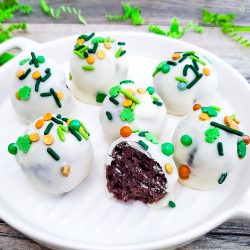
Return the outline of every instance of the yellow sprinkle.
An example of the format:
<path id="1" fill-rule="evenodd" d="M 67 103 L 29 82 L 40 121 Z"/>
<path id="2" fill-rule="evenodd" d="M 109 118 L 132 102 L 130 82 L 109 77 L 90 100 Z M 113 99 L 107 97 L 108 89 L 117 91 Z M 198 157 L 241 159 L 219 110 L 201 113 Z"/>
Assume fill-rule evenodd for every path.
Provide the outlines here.
<path id="1" fill-rule="evenodd" d="M 36 80 L 41 76 L 40 72 L 38 71 L 34 71 L 36 72 L 32 73 L 32 78 Z"/>
<path id="2" fill-rule="evenodd" d="M 173 168 L 171 164 L 169 163 L 168 162 L 165 166 L 166 171 L 169 175 L 170 174 L 173 172 Z"/>
<path id="3" fill-rule="evenodd" d="M 236 124 L 240 124 L 240 121 L 236 118 L 233 119 Z"/>
<path id="4" fill-rule="evenodd" d="M 128 99 L 125 99 L 123 103 L 123 106 L 126 107 L 130 107 L 132 104 L 133 103 L 132 100 Z"/>
<path id="5" fill-rule="evenodd" d="M 36 121 L 35 126 L 37 129 L 41 129 L 39 128 L 43 127 L 44 123 L 44 121 L 40 119 L 37 121 Z"/>
<path id="6" fill-rule="evenodd" d="M 110 43 L 106 42 L 104 42 L 104 45 L 106 49 L 110 49 L 111 47 Z"/>
<path id="7" fill-rule="evenodd" d="M 103 59 L 105 56 L 105 54 L 103 50 L 99 50 L 97 53 L 97 57 L 100 59 Z"/>
<path id="8" fill-rule="evenodd" d="M 57 96 L 59 100 L 62 100 L 64 97 L 64 93 L 59 91 L 58 93 L 57 91 Z"/>
<path id="9" fill-rule="evenodd" d="M 44 144 L 48 145 L 52 145 L 54 141 L 54 139 L 52 135 L 48 134 L 44 136 L 43 140 Z"/>
<path id="10" fill-rule="evenodd" d="M 78 46 L 80 44 L 84 44 L 85 40 L 82 38 L 80 39 L 78 39 L 77 42 Z"/>
<path id="11" fill-rule="evenodd" d="M 43 118 L 44 121 L 48 121 L 51 120 L 52 116 L 52 113 L 49 112 L 45 114 Z"/>
<path id="12" fill-rule="evenodd" d="M 201 113 L 199 116 L 199 119 L 203 121 L 208 120 L 210 119 L 209 115 L 205 113 Z"/>
<path id="13" fill-rule="evenodd" d="M 94 64 L 95 60 L 96 59 L 92 56 L 88 56 L 86 60 L 88 64 Z"/>
<path id="14" fill-rule="evenodd" d="M 180 53 L 175 53 L 172 55 L 172 59 L 175 60 L 179 60 L 181 56 Z"/>
<path id="15" fill-rule="evenodd" d="M 139 94 L 145 94 L 146 92 L 146 90 L 142 88 L 138 88 L 137 91 Z"/>
<path id="16" fill-rule="evenodd" d="M 208 68 L 203 68 L 203 73 L 205 76 L 209 76 L 210 74 L 210 69 Z"/>
<path id="17" fill-rule="evenodd" d="M 18 93 L 17 91 L 15 95 L 17 100 L 20 100 L 20 98 L 18 94 Z"/>
<path id="18" fill-rule="evenodd" d="M 66 166 L 62 166 L 61 169 L 61 175 L 65 177 L 68 177 L 70 173 L 70 165 L 64 165 Z"/>
<path id="19" fill-rule="evenodd" d="M 18 78 L 22 76 L 23 74 L 24 76 L 24 71 L 23 70 L 19 70 L 16 74 L 16 75 Z"/>
<path id="20" fill-rule="evenodd" d="M 39 134 L 37 133 L 33 133 L 29 135 L 29 138 L 31 142 L 35 142 L 39 140 L 40 138 Z"/>

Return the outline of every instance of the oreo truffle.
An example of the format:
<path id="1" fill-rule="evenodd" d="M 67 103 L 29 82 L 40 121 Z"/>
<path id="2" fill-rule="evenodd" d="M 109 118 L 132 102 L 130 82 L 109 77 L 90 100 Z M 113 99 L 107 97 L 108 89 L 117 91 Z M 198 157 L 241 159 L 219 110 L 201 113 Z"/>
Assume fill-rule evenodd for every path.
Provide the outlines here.
<path id="1" fill-rule="evenodd" d="M 178 178 L 177 170 L 171 156 L 174 149 L 172 143 L 166 143 L 160 144 L 155 136 L 151 133 L 147 131 L 132 131 L 130 127 L 125 126 L 121 128 L 121 138 L 116 141 L 112 144 L 105 161 L 107 188 L 109 193 L 116 199 L 124 202 L 139 201 L 154 207 L 162 207 L 169 206 L 174 208 L 175 204 L 171 199 L 171 195 Z"/>

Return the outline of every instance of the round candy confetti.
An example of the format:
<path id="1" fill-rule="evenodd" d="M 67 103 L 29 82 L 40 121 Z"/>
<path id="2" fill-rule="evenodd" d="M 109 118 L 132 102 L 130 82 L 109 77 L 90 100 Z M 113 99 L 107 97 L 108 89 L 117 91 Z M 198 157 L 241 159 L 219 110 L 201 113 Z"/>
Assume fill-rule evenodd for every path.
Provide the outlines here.
<path id="1" fill-rule="evenodd" d="M 42 64 L 43 63 L 45 62 L 45 58 L 42 56 L 38 56 L 37 59 L 38 63 Z"/>
<path id="2" fill-rule="evenodd" d="M 37 133 L 33 133 L 29 135 L 29 138 L 31 142 L 35 142 L 39 140 L 40 138 L 39 134 Z"/>
<path id="3" fill-rule="evenodd" d="M 166 74 L 167 73 L 170 71 L 170 66 L 168 64 L 164 64 L 161 69 L 162 73 Z"/>
<path id="4" fill-rule="evenodd" d="M 193 109 L 193 111 L 199 110 L 202 106 L 201 105 L 197 103 L 198 104 L 194 104 Z"/>
<path id="5" fill-rule="evenodd" d="M 172 59 L 175 60 L 179 60 L 181 58 L 181 54 L 179 53 L 175 53 L 172 55 Z"/>
<path id="6" fill-rule="evenodd" d="M 125 99 L 123 103 L 123 106 L 126 107 L 130 107 L 132 104 L 133 103 L 132 100 L 128 99 Z"/>
<path id="7" fill-rule="evenodd" d="M 92 56 L 88 56 L 86 60 L 88 64 L 94 64 L 95 60 L 96 59 Z"/>
<path id="8" fill-rule="evenodd" d="M 37 80 L 41 75 L 39 71 L 36 71 L 32 73 L 32 78 L 35 80 Z"/>
<path id="9" fill-rule="evenodd" d="M 248 145 L 250 142 L 250 137 L 248 135 L 244 135 L 243 138 L 242 138 L 246 145 Z"/>
<path id="10" fill-rule="evenodd" d="M 48 112 L 50 113 L 46 113 L 43 118 L 44 121 L 48 121 L 51 120 L 52 116 L 52 113 Z"/>
<path id="11" fill-rule="evenodd" d="M 185 180 L 189 178 L 191 172 L 190 168 L 186 165 L 184 165 L 184 164 L 180 166 L 179 169 L 179 175 L 180 179 Z"/>
<path id="12" fill-rule="evenodd" d="M 78 120 L 73 120 L 69 123 L 69 127 L 72 129 L 77 130 L 80 128 L 81 124 L 82 123 Z"/>
<path id="13" fill-rule="evenodd" d="M 177 87 L 180 91 L 182 91 L 186 89 L 186 83 L 182 82 L 178 82 Z"/>
<path id="14" fill-rule="evenodd" d="M 146 90 L 142 88 L 138 88 L 137 91 L 139 94 L 145 94 L 146 92 Z"/>
<path id="15" fill-rule="evenodd" d="M 180 140 L 183 145 L 186 146 L 190 146 L 192 143 L 192 138 L 188 135 L 184 135 L 180 138 L 182 139 Z"/>
<path id="16" fill-rule="evenodd" d="M 16 155 L 17 153 L 17 147 L 15 143 L 10 143 L 12 144 L 9 144 L 8 148 L 8 152 L 13 155 Z"/>
<path id="17" fill-rule="evenodd" d="M 43 140 L 44 144 L 48 145 L 52 145 L 54 141 L 54 139 L 52 135 L 48 134 L 44 136 Z"/>
<path id="18" fill-rule="evenodd" d="M 209 76 L 210 75 L 210 71 L 209 68 L 205 68 L 203 69 L 203 73 L 205 76 Z"/>
<path id="19" fill-rule="evenodd" d="M 166 171 L 169 175 L 170 174 L 173 172 L 173 168 L 171 164 L 169 163 L 168 162 L 165 166 Z"/>
<path id="20" fill-rule="evenodd" d="M 58 92 L 56 93 L 58 94 L 56 94 L 59 100 L 62 100 L 64 97 L 64 93 L 60 91 Z"/>
<path id="21" fill-rule="evenodd" d="M 44 123 L 44 121 L 40 119 L 36 121 L 35 126 L 38 130 L 39 129 L 43 127 Z"/>
<path id="22" fill-rule="evenodd" d="M 97 53 L 97 57 L 100 59 L 103 59 L 105 56 L 105 54 L 103 50 L 99 50 Z"/>
<path id="23" fill-rule="evenodd" d="M 163 145 L 162 143 L 161 150 L 162 148 L 162 153 L 168 156 L 172 155 L 174 151 L 174 145 L 171 143 L 164 143 Z"/>
<path id="24" fill-rule="evenodd" d="M 151 95 L 152 95 L 156 92 L 155 91 L 154 87 L 149 87 L 145 90 Z"/>
<path id="25" fill-rule="evenodd" d="M 132 134 L 132 130 L 129 126 L 125 126 L 121 128 L 120 131 L 120 135 L 123 137 L 128 137 Z"/>

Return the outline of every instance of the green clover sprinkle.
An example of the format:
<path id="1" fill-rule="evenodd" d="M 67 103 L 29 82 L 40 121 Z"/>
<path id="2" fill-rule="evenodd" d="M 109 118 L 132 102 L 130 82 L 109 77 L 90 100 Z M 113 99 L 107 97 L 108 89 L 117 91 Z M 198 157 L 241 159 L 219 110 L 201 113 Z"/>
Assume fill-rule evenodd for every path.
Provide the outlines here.
<path id="1" fill-rule="evenodd" d="M 242 140 L 243 141 L 239 141 L 237 144 L 237 149 L 238 157 L 242 159 L 245 157 L 246 153 L 246 143 Z"/>
<path id="2" fill-rule="evenodd" d="M 122 112 L 121 110 L 120 117 L 122 121 L 128 121 L 129 123 L 134 121 L 135 117 L 134 119 L 134 112 L 129 108 L 125 108 L 125 110 L 124 108 Z"/>
<path id="3" fill-rule="evenodd" d="M 9 144 L 8 148 L 8 152 L 13 155 L 16 155 L 17 153 L 17 147 L 15 143 L 10 143 L 12 144 Z"/>
<path id="4" fill-rule="evenodd" d="M 165 143 L 161 145 L 161 147 L 162 153 L 168 156 L 172 155 L 174 152 L 174 145 L 171 143 Z"/>
<path id="5" fill-rule="evenodd" d="M 227 176 L 227 171 L 226 173 L 222 173 L 218 180 L 218 183 L 221 184 L 224 182 Z"/>
<path id="6" fill-rule="evenodd" d="M 205 132 L 205 141 L 209 143 L 212 143 L 220 136 L 220 132 L 218 128 L 210 128 L 211 129 L 207 129 Z"/>
<path id="7" fill-rule="evenodd" d="M 27 153 L 30 150 L 31 144 L 29 137 L 30 136 L 26 134 L 26 135 L 18 137 L 17 142 L 16 140 L 16 145 L 23 153 Z"/>
<path id="8" fill-rule="evenodd" d="M 145 132 L 145 137 L 146 139 L 154 144 L 158 144 L 160 142 L 158 140 L 152 133 L 148 132 L 146 134 Z"/>
<path id="9" fill-rule="evenodd" d="M 111 97 L 115 97 L 118 96 L 121 89 L 122 88 L 118 85 L 117 85 L 113 87 L 109 90 L 109 93 Z"/>
<path id="10" fill-rule="evenodd" d="M 211 107 L 202 107 L 202 111 L 203 113 L 207 113 L 210 117 L 216 117 L 217 116 L 217 112 L 215 108 Z"/>
<path id="11" fill-rule="evenodd" d="M 103 103 L 103 102 L 107 95 L 105 93 L 99 92 L 98 92 L 96 96 L 96 102 L 99 103 Z"/>
<path id="12" fill-rule="evenodd" d="M 24 87 L 20 88 L 18 92 L 18 96 L 19 96 L 21 100 L 28 100 L 30 96 L 31 89 L 30 87 L 25 85 L 26 86 L 22 86 Z"/>
<path id="13" fill-rule="evenodd" d="M 30 61 L 32 59 L 28 58 L 24 58 L 26 59 L 22 59 L 19 63 L 20 66 L 21 64 L 21 66 L 25 64 L 25 63 Z"/>

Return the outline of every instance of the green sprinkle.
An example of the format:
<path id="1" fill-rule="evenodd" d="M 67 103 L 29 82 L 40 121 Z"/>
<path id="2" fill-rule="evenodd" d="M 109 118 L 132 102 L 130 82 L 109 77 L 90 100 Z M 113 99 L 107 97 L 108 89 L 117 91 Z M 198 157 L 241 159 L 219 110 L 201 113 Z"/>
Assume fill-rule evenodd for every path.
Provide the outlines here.
<path id="1" fill-rule="evenodd" d="M 49 92 L 45 93 L 41 93 L 40 96 L 43 97 L 47 97 L 53 95 Z"/>
<path id="2" fill-rule="evenodd" d="M 167 64 L 172 66 L 176 66 L 178 64 L 175 62 L 171 61 L 167 61 Z"/>
<path id="3" fill-rule="evenodd" d="M 67 127 L 63 125 L 59 125 L 59 128 L 64 132 L 68 132 L 68 127 Z M 62 117 L 62 119 L 63 119 L 63 118 Z"/>
<path id="4" fill-rule="evenodd" d="M 95 67 L 91 65 L 84 65 L 86 66 L 82 66 L 82 69 L 87 71 L 91 71 L 95 69 Z"/>
<path id="5" fill-rule="evenodd" d="M 186 83 L 189 81 L 184 77 L 175 77 L 175 81 L 176 79 L 177 81 Z"/>
<path id="6" fill-rule="evenodd" d="M 211 123 L 210 121 L 210 125 L 221 129 L 228 132 L 239 136 L 243 136 L 244 134 L 243 132 L 239 131 L 223 125 L 215 122 L 213 120 Z"/>
<path id="7" fill-rule="evenodd" d="M 192 144 L 192 139 L 189 135 L 185 134 L 187 135 L 183 135 L 180 140 L 182 144 L 183 145 L 188 147 L 189 146 Z"/>
<path id="8" fill-rule="evenodd" d="M 217 112 L 215 108 L 214 110 L 214 108 L 210 106 L 211 107 L 202 107 L 202 112 L 208 114 L 209 117 L 216 117 L 217 116 Z"/>
<path id="9" fill-rule="evenodd" d="M 81 136 L 86 140 L 90 139 L 89 138 L 88 134 L 85 133 L 83 128 L 81 126 L 80 129 L 78 131 Z"/>
<path id="10" fill-rule="evenodd" d="M 39 56 L 38 55 L 37 60 L 39 64 L 43 64 L 45 62 L 45 58 L 43 56 Z"/>
<path id="11" fill-rule="evenodd" d="M 162 102 L 156 101 L 154 100 L 152 103 L 158 106 L 162 106 L 164 104 Z"/>
<path id="12" fill-rule="evenodd" d="M 121 53 L 123 49 L 121 48 L 119 48 L 115 55 L 116 58 L 119 58 Z"/>
<path id="13" fill-rule="evenodd" d="M 134 113 L 130 108 L 127 108 L 123 109 L 120 113 L 120 117 L 122 121 L 126 121 L 130 123 L 134 121 L 135 117 L 134 118 Z"/>
<path id="14" fill-rule="evenodd" d="M 56 123 L 59 124 L 63 125 L 63 122 L 60 120 L 54 117 L 52 117 L 51 120 Z"/>
<path id="15" fill-rule="evenodd" d="M 53 122 L 50 122 L 47 126 L 44 132 L 44 136 L 45 135 L 49 134 L 51 129 L 52 129 L 53 125 L 54 125 Z"/>
<path id="16" fill-rule="evenodd" d="M 23 75 L 18 78 L 21 80 L 27 79 L 26 78 L 29 74 L 31 71 L 30 67 L 27 71 L 26 69 L 26 71 Z"/>
<path id="17" fill-rule="evenodd" d="M 112 120 L 112 114 L 108 111 L 106 111 L 106 115 L 108 119 L 108 120 Z"/>
<path id="18" fill-rule="evenodd" d="M 155 101 L 159 101 L 161 99 L 159 97 L 152 95 L 151 94 L 151 98 Z"/>
<path id="19" fill-rule="evenodd" d="M 171 208 L 175 208 L 176 206 L 176 204 L 172 201 L 170 200 L 168 204 L 169 207 Z"/>
<path id="20" fill-rule="evenodd" d="M 34 63 L 35 67 L 38 68 L 39 66 L 39 64 L 34 52 L 31 52 L 32 61 L 31 59 L 30 64 Z"/>
<path id="21" fill-rule="evenodd" d="M 54 160 L 58 161 L 60 158 L 59 156 L 52 148 L 48 147 L 47 150 L 47 152 L 51 155 Z"/>
<path id="22" fill-rule="evenodd" d="M 221 111 L 221 108 L 220 108 L 216 106 L 209 106 L 212 108 L 217 111 Z M 233 117 L 232 116 L 232 118 L 233 118 Z"/>
<path id="23" fill-rule="evenodd" d="M 95 33 L 94 32 L 92 33 L 83 40 L 88 41 L 91 39 L 95 36 Z"/>
<path id="24" fill-rule="evenodd" d="M 93 44 L 98 43 L 104 43 L 104 38 L 102 37 L 94 37 L 96 38 L 92 39 L 91 43 Z"/>
<path id="25" fill-rule="evenodd" d="M 31 88 L 30 87 L 25 85 L 24 87 L 23 85 L 23 87 L 19 89 L 18 93 L 18 97 L 19 96 L 21 100 L 28 100 L 30 97 L 31 92 Z"/>
<path id="26" fill-rule="evenodd" d="M 162 153 L 168 156 L 172 155 L 174 152 L 174 145 L 171 143 L 163 143 L 161 146 Z"/>
<path id="27" fill-rule="evenodd" d="M 42 78 L 40 77 L 36 80 L 35 87 L 35 91 L 38 92 L 39 92 L 40 83 L 42 82 Z"/>
<path id="28" fill-rule="evenodd" d="M 50 68 L 48 68 L 45 70 L 46 74 L 42 79 L 42 82 L 45 82 L 51 75 Z"/>
<path id="29" fill-rule="evenodd" d="M 62 119 L 62 115 L 61 114 L 57 114 L 56 117 L 56 118 L 61 119 Z"/>
<path id="30" fill-rule="evenodd" d="M 109 100 L 116 105 L 119 105 L 119 101 L 118 101 L 114 98 L 113 97 L 109 97 Z"/>
<path id="31" fill-rule="evenodd" d="M 75 54 L 79 57 L 83 59 L 85 59 L 84 55 L 80 52 L 76 50 L 73 51 L 74 53 Z"/>
<path id="32" fill-rule="evenodd" d="M 78 120 L 75 119 L 73 120 L 69 123 L 69 128 L 73 129 L 74 130 L 78 131 L 81 126 L 81 122 Z"/>
<path id="33" fill-rule="evenodd" d="M 224 182 L 227 176 L 227 171 L 226 173 L 222 173 L 218 180 L 218 183 L 221 184 Z"/>
<path id="34" fill-rule="evenodd" d="M 57 133 L 59 137 L 59 138 L 63 143 L 65 140 L 65 138 L 63 130 L 59 127 L 57 129 Z"/>
<path id="35" fill-rule="evenodd" d="M 239 158 L 242 159 L 246 156 L 246 143 L 242 140 L 243 141 L 239 141 L 237 144 L 237 153 Z"/>
<path id="36" fill-rule="evenodd" d="M 132 95 L 127 91 L 123 89 L 120 89 L 120 93 L 121 93 L 129 99 L 133 101 L 134 103 L 139 104 L 140 104 L 140 101 Z"/>
<path id="37" fill-rule="evenodd" d="M 24 58 L 26 59 L 22 59 L 19 63 L 20 66 L 21 64 L 21 66 L 30 61 L 32 59 L 28 58 Z"/>
<path id="38" fill-rule="evenodd" d="M 223 146 L 222 142 L 218 142 L 217 144 L 217 148 L 219 156 L 223 156 L 224 155 Z"/>
<path id="39" fill-rule="evenodd" d="M 82 138 L 78 132 L 73 129 L 69 127 L 69 131 L 73 134 L 71 135 L 74 135 L 79 142 L 80 140 L 81 142 Z"/>
<path id="40" fill-rule="evenodd" d="M 122 46 L 126 44 L 125 42 L 118 42 L 118 45 Z"/>
<path id="41" fill-rule="evenodd" d="M 119 58 L 120 57 L 122 57 L 125 53 L 126 55 L 126 50 L 123 50 L 120 54 Z"/>
<path id="42" fill-rule="evenodd" d="M 145 137 L 146 133 L 149 133 L 149 131 L 141 131 L 141 133 L 140 131 L 138 135 L 142 137 Z"/>
<path id="43" fill-rule="evenodd" d="M 111 97 L 115 97 L 119 95 L 121 88 L 119 85 L 117 85 L 113 87 L 109 90 L 109 93 Z"/>
<path id="44" fill-rule="evenodd" d="M 203 74 L 199 74 L 192 82 L 187 85 L 187 89 L 190 89 L 191 88 L 202 78 Z"/>
<path id="45" fill-rule="evenodd" d="M 146 91 L 151 95 L 152 95 L 156 92 L 155 91 L 154 87 L 147 87 Z"/>
<path id="46" fill-rule="evenodd" d="M 192 55 L 190 55 L 189 58 L 196 61 L 197 62 L 204 66 L 206 66 L 206 62 L 203 61 Z"/>
<path id="47" fill-rule="evenodd" d="M 152 133 L 148 132 L 146 133 L 145 134 L 145 138 L 149 141 L 154 144 L 158 144 L 160 142 L 158 140 Z"/>
<path id="48" fill-rule="evenodd" d="M 134 81 L 130 80 L 124 80 L 119 83 L 120 85 L 123 84 L 128 84 L 133 83 L 134 85 Z"/>
<path id="49" fill-rule="evenodd" d="M 72 75 L 69 71 L 69 80 L 72 81 L 73 77 L 72 79 Z"/>
<path id="50" fill-rule="evenodd" d="M 30 136 L 26 134 L 26 135 L 18 137 L 17 142 L 16 140 L 16 145 L 23 153 L 27 153 L 30 150 L 31 144 L 29 137 Z"/>
<path id="51" fill-rule="evenodd" d="M 220 135 L 220 130 L 217 128 L 210 128 L 206 130 L 205 133 L 205 141 L 209 143 L 213 143 Z"/>
<path id="52" fill-rule="evenodd" d="M 81 121 L 81 126 L 86 134 L 89 135 L 90 135 L 89 131 L 88 131 L 82 122 Z"/>
<path id="53" fill-rule="evenodd" d="M 141 140 L 139 140 L 138 143 L 143 149 L 147 151 L 149 147 L 148 146 L 148 145 Z"/>
<path id="54" fill-rule="evenodd" d="M 102 92 L 97 92 L 96 98 L 96 102 L 99 103 L 103 103 L 103 102 L 106 97 L 108 95 Z"/>
<path id="55" fill-rule="evenodd" d="M 8 152 L 13 155 L 16 155 L 17 153 L 17 147 L 15 143 L 10 143 L 12 144 L 9 144 L 8 148 Z"/>
<path id="56" fill-rule="evenodd" d="M 54 98 L 55 101 L 58 107 L 61 108 L 62 106 L 60 100 L 58 98 L 56 93 L 53 88 L 50 88 L 50 92 Z"/>

